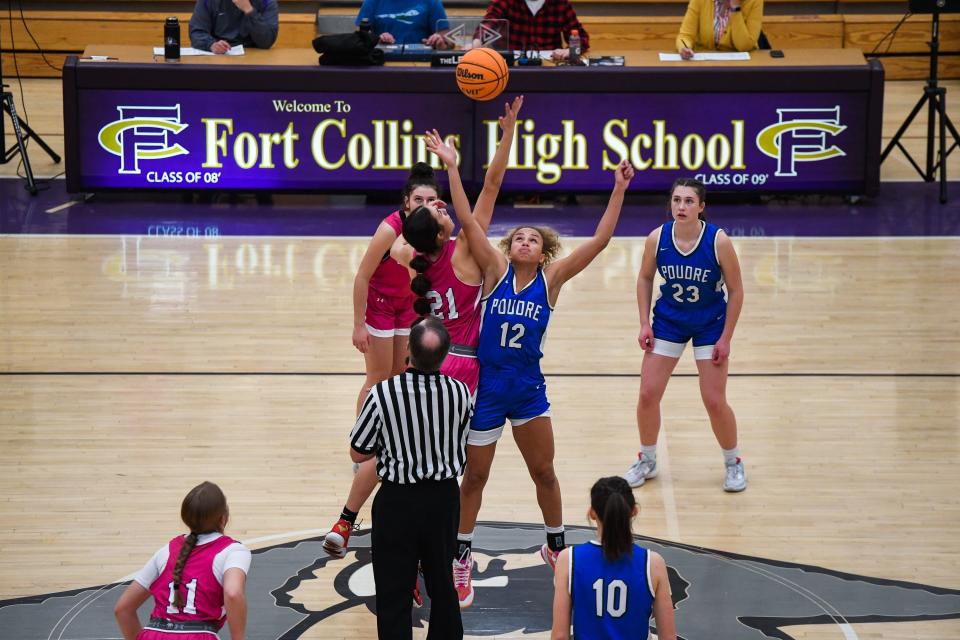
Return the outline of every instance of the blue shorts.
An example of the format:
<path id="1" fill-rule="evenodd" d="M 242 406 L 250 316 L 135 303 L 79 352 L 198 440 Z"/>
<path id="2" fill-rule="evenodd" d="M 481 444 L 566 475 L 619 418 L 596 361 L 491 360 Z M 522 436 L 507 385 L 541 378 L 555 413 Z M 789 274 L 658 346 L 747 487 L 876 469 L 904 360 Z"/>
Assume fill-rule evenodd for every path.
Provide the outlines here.
<path id="1" fill-rule="evenodd" d="M 472 433 L 499 430 L 509 418 L 514 427 L 525 421 L 549 414 L 550 405 L 546 396 L 546 384 L 539 370 L 533 375 L 505 370 L 489 369 L 481 368 L 476 402 L 470 429 Z"/>
<path id="2" fill-rule="evenodd" d="M 704 326 L 692 326 L 661 319 L 654 315 L 652 330 L 656 339 L 679 344 L 685 344 L 692 339 L 694 347 L 714 345 L 723 333 L 726 316 L 725 312 L 715 320 Z"/>

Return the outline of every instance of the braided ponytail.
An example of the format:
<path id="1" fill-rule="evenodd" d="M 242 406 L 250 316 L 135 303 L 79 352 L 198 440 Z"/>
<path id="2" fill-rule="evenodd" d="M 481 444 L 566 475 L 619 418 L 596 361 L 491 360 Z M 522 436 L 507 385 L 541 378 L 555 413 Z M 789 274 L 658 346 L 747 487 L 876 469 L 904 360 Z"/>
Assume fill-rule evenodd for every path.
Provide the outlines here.
<path id="1" fill-rule="evenodd" d="M 422 255 L 417 255 L 410 261 L 410 267 L 418 273 L 413 279 L 410 286 L 412 291 L 417 297 L 413 305 L 414 310 L 419 316 L 424 316 L 430 313 L 431 309 L 430 303 L 426 296 L 431 289 L 433 283 L 423 274 L 430 265 L 429 259 Z"/>
<path id="2" fill-rule="evenodd" d="M 184 604 L 183 598 L 180 589 L 183 569 L 188 557 L 196 545 L 198 538 L 198 534 L 192 531 L 186 538 L 178 556 L 173 571 L 173 602 L 171 603 L 175 608 L 179 609 L 183 608 Z"/>
<path id="3" fill-rule="evenodd" d="M 172 605 L 178 609 L 183 608 L 184 602 L 180 590 L 183 571 L 189 557 L 196 545 L 200 535 L 222 530 L 221 525 L 228 514 L 226 499 L 222 491 L 216 484 L 205 481 L 192 489 L 184 499 L 181 505 L 181 518 L 191 532 L 186 537 L 173 569 L 173 586 L 174 592 Z"/>

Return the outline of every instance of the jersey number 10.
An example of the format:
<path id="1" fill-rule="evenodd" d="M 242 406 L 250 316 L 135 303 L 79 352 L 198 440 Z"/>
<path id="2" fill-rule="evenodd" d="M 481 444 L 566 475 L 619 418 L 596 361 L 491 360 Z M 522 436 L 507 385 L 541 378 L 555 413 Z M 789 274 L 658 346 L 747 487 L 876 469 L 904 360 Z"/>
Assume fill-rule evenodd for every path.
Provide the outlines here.
<path id="1" fill-rule="evenodd" d="M 597 617 L 603 617 L 604 611 L 612 617 L 618 618 L 624 615 L 627 609 L 627 585 L 620 579 L 613 580 L 606 585 L 606 589 L 604 589 L 604 583 L 602 578 L 598 578 L 592 585 L 594 591 L 596 596 L 596 613 Z"/>

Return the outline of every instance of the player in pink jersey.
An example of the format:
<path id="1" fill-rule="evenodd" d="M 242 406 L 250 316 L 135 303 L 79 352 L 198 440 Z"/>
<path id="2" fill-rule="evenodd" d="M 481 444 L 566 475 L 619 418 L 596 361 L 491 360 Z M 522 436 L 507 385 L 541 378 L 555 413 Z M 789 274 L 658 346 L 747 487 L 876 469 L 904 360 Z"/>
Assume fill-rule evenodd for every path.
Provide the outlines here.
<path id="1" fill-rule="evenodd" d="M 245 546 L 223 534 L 229 515 L 225 496 L 216 484 L 203 482 L 188 493 L 181 504 L 181 518 L 191 531 L 188 535 L 178 535 L 153 555 L 119 599 L 114 610 L 124 640 L 210 640 L 218 637 L 217 632 L 227 621 L 232 640 L 244 640 L 247 607 L 244 590 L 251 559 L 251 553 Z M 155 602 L 149 623 L 143 628 L 136 611 L 152 594 Z"/>
<path id="2" fill-rule="evenodd" d="M 409 286 L 415 291 L 424 292 L 412 307 L 420 314 L 432 312 L 444 322 L 453 344 L 440 372 L 467 383 L 474 393 L 480 376 L 475 354 L 479 337 L 481 278 L 480 270 L 472 256 L 465 238 L 451 239 L 454 224 L 446 211 L 446 204 L 438 199 L 417 207 L 403 220 L 403 237 L 395 242 L 391 254 L 398 263 L 424 269 Z M 488 215 L 478 214 L 477 220 L 485 230 L 489 222 L 506 166 L 516 127 L 516 121 L 523 99 L 519 97 L 505 107 L 499 122 L 504 134 L 486 175 L 483 189 L 477 201 L 477 208 L 488 211 Z M 356 513 L 375 488 L 377 480 L 375 474 L 367 485 L 359 485 L 363 468 L 356 476 L 350 497 L 340 519 L 325 537 L 324 548 L 329 555 L 340 558 L 345 556 Z M 355 487 L 362 500 L 353 503 Z M 415 260 L 415 250 L 421 254 L 420 260 Z"/>
<path id="3" fill-rule="evenodd" d="M 410 326 L 417 317 L 412 308 L 413 298 L 410 288 L 410 271 L 390 257 L 390 249 L 401 233 L 403 220 L 413 210 L 438 199 L 439 187 L 432 167 L 422 162 L 415 164 L 402 191 L 402 207 L 383 220 L 370 242 L 355 277 L 353 293 L 354 315 L 353 344 L 365 356 L 366 378 L 358 396 L 357 413 L 372 386 L 404 370 Z M 375 460 L 370 460 L 355 467 L 356 471 L 348 496 L 340 517 L 325 538 L 324 547 L 330 555 L 341 557 L 345 556 L 346 541 L 355 523 L 359 510 L 375 489 L 378 482 Z M 419 593 L 414 597 L 420 603 Z"/>
<path id="4" fill-rule="evenodd" d="M 406 344 L 411 324 L 417 318 L 412 309 L 413 298 L 410 289 L 410 271 L 390 257 L 390 249 L 401 233 L 403 220 L 412 211 L 423 205 L 437 200 L 439 189 L 433 167 L 421 162 L 414 165 L 402 192 L 402 207 L 385 218 L 374 234 L 362 259 L 355 277 L 353 290 L 354 324 L 352 339 L 354 346 L 365 356 L 366 378 L 358 398 L 357 411 L 373 385 L 403 371 L 407 351 Z"/>
<path id="5" fill-rule="evenodd" d="M 450 238 L 455 227 L 443 202 L 426 205 L 408 216 L 403 225 L 403 237 L 409 247 L 395 246 L 395 255 L 399 254 L 398 262 L 404 263 L 403 254 L 409 255 L 410 248 L 416 251 L 408 263 L 418 274 L 411 283 L 412 290 L 418 296 L 413 309 L 420 315 L 431 313 L 442 320 L 451 337 L 451 348 L 440 372 L 467 383 L 471 391 L 476 392 L 479 376 L 479 364 L 476 357 L 481 315 L 482 272 L 471 252 L 465 234 L 459 234 L 456 239 Z M 523 104 L 523 97 L 519 96 L 504 107 L 504 115 L 498 119 L 503 135 L 485 176 L 483 188 L 475 206 L 477 223 L 486 232 L 503 178 L 515 133 L 517 116 Z M 457 167 L 456 151 L 446 144 L 442 148 L 450 152 L 438 156 L 449 166 Z M 450 171 L 450 175 L 460 177 L 457 171 Z M 465 199 L 460 205 L 469 207 Z"/>

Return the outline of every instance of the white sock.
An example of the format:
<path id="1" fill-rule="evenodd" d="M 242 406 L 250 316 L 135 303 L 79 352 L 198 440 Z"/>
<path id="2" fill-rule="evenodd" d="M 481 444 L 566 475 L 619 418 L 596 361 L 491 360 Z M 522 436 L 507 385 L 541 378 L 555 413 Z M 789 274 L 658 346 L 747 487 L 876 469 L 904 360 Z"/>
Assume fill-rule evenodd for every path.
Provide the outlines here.
<path id="1" fill-rule="evenodd" d="M 646 445 L 641 445 L 640 450 L 642 457 L 648 459 L 653 462 L 655 462 L 657 457 L 656 444 L 648 446 Z"/>
<path id="2" fill-rule="evenodd" d="M 739 451 L 738 446 L 730 449 L 721 449 L 724 457 L 724 461 L 726 465 L 731 465 L 735 464 L 739 458 Z"/>

